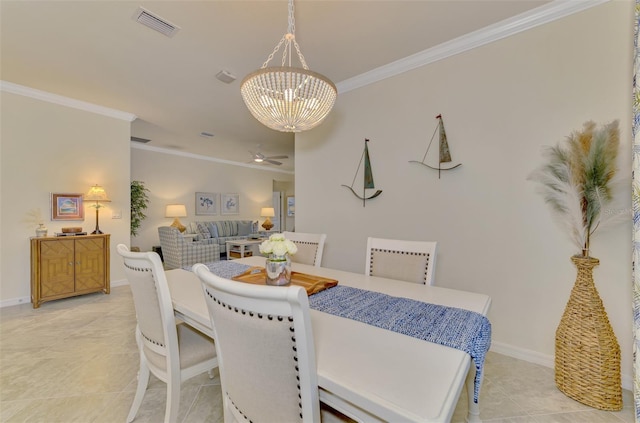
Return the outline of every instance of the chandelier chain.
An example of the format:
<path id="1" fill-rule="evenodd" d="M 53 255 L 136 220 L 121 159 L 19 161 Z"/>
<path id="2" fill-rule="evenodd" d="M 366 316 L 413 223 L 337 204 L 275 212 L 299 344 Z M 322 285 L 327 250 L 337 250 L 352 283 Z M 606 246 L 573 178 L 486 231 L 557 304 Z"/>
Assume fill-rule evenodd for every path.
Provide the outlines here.
<path id="1" fill-rule="evenodd" d="M 288 11 L 288 32 L 291 34 L 295 35 L 295 26 L 294 7 L 293 0 L 289 0 Z"/>
<path id="2" fill-rule="evenodd" d="M 285 34 L 281 39 L 267 59 L 263 64 L 261 68 L 265 68 L 267 67 L 269 62 L 273 59 L 274 56 L 278 51 L 284 42 L 285 42 L 286 34 Z"/>
<path id="3" fill-rule="evenodd" d="M 299 46 L 295 38 L 295 26 L 294 7 L 293 0 L 289 0 L 288 11 L 288 33 L 284 34 L 272 52 L 263 64 L 261 68 L 263 69 L 267 67 L 269 63 L 282 46 L 284 44 L 283 54 L 280 66 L 285 67 L 288 58 L 289 62 L 289 66 L 291 66 L 291 61 L 292 57 L 291 50 L 291 43 L 295 48 L 296 52 L 303 69 L 308 70 L 308 66 Z"/>
<path id="4" fill-rule="evenodd" d="M 295 24 L 293 0 L 288 0 L 288 31 L 280 40 L 260 69 L 246 76 L 241 85 L 241 93 L 244 101 L 252 115 L 259 121 L 269 128 L 285 132 L 299 132 L 311 129 L 321 123 L 330 112 L 336 100 L 337 90 L 334 84 L 323 75 L 310 71 L 295 37 Z M 269 64 L 282 49 L 282 67 L 269 67 Z M 291 63 L 296 53 L 303 68 L 293 67 Z"/>

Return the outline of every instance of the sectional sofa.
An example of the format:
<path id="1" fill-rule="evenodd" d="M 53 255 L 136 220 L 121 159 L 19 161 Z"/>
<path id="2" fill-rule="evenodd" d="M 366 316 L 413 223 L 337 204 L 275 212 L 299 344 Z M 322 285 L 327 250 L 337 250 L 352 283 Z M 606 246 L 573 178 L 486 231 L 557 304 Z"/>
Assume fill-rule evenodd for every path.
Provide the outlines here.
<path id="1" fill-rule="evenodd" d="M 220 221 L 196 221 L 188 224 L 185 233 L 193 234 L 197 235 L 196 240 L 202 240 L 211 238 L 216 239 L 220 249 L 220 253 L 226 253 L 226 241 L 242 239 L 246 239 L 258 232 L 258 222 L 249 220 L 222 220 Z"/>

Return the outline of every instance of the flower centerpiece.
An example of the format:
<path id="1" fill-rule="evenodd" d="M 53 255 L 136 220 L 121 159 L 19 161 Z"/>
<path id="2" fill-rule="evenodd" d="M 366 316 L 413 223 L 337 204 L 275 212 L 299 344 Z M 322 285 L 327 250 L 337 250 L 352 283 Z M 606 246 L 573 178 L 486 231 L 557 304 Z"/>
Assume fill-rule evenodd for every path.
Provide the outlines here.
<path id="1" fill-rule="evenodd" d="M 290 283 L 291 279 L 291 261 L 290 256 L 297 252 L 297 247 L 292 241 L 287 240 L 282 233 L 273 234 L 259 245 L 259 250 L 263 255 L 267 255 L 265 266 L 266 274 L 266 283 L 270 285 L 286 285 Z"/>

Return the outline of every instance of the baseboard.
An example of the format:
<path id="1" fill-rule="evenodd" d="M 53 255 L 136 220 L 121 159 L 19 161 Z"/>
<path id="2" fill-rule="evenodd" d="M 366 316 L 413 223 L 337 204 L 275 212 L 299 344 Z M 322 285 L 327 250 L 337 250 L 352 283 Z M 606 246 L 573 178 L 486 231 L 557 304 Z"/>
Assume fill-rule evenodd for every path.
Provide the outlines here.
<path id="1" fill-rule="evenodd" d="M 26 303 L 30 303 L 31 300 L 29 296 L 25 297 L 23 297 L 11 299 L 0 301 L 0 308 L 24 304 Z"/>
<path id="2" fill-rule="evenodd" d="M 0 301 L 0 308 L 8 307 L 12 306 L 19 305 L 31 302 L 31 298 L 29 296 L 25 297 L 22 297 L 5 300 Z M 122 280 L 111 281 L 110 286 L 112 287 L 116 287 L 120 286 L 129 285 L 128 280 L 124 279 L 120 279 Z"/>
<path id="3" fill-rule="evenodd" d="M 540 353 L 503 343 L 492 341 L 490 351 L 501 354 L 518 359 L 550 368 L 554 368 L 554 356 Z M 621 374 L 622 389 L 633 391 L 633 376 L 629 375 Z"/>

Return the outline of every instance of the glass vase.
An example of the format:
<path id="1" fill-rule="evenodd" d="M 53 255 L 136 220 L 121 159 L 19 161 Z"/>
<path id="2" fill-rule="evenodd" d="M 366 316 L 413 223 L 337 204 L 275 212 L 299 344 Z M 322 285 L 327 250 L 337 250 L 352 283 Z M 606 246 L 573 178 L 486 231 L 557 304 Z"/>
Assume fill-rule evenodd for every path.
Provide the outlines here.
<path id="1" fill-rule="evenodd" d="M 266 272 L 266 284 L 269 285 L 281 286 L 290 284 L 291 280 L 291 261 L 289 255 L 281 256 L 270 255 L 266 260 L 265 266 Z"/>

